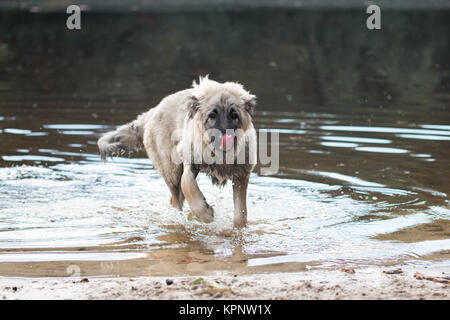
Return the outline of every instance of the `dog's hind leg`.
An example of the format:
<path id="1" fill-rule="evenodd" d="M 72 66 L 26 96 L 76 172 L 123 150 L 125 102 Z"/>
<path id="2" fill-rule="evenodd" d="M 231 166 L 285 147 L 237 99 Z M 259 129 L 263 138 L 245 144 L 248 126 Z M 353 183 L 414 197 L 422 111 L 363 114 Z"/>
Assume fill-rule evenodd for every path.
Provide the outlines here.
<path id="1" fill-rule="evenodd" d="M 193 213 L 201 220 L 208 223 L 213 221 L 214 215 L 214 211 L 208 204 L 204 196 L 199 188 L 196 180 L 196 176 L 198 172 L 190 165 L 186 164 L 184 167 L 183 174 L 181 180 L 181 185 L 182 191 Z"/>
<path id="2" fill-rule="evenodd" d="M 167 185 L 171 193 L 170 202 L 171 206 L 177 209 L 182 210 L 184 201 L 184 197 L 181 188 L 181 179 L 183 172 L 183 165 L 173 163 L 168 157 L 164 157 L 159 153 L 153 151 L 157 149 L 152 143 L 148 143 L 146 150 L 149 157 L 152 161 L 155 168 L 163 178 Z"/>
<path id="3" fill-rule="evenodd" d="M 181 187 L 178 185 L 168 184 L 171 194 L 170 203 L 173 208 L 178 208 L 176 209 L 182 210 L 184 201 L 184 198 L 181 191 Z"/>
<path id="4" fill-rule="evenodd" d="M 182 190 L 181 182 L 183 171 L 183 166 L 179 166 L 181 167 L 181 171 L 176 170 L 177 174 L 177 182 L 175 186 L 174 184 L 174 187 L 171 198 L 171 203 L 173 207 L 177 207 L 177 204 L 180 210 L 182 209 L 184 203 L 185 197 Z M 194 180 L 197 176 L 199 172 L 198 170 L 193 170 Z"/>
<path id="5" fill-rule="evenodd" d="M 162 175 L 163 175 L 165 181 L 168 186 L 171 193 L 170 203 L 172 207 L 177 209 L 182 210 L 184 201 L 184 196 L 181 187 L 181 180 L 183 172 L 183 165 L 174 165 L 168 166 L 166 165 L 164 169 L 159 171 L 163 171 Z"/>
<path id="6" fill-rule="evenodd" d="M 181 189 L 181 177 L 178 185 L 176 185 L 173 192 L 171 190 L 171 194 L 172 193 L 170 202 L 172 206 L 172 207 L 177 208 L 180 210 L 182 210 L 184 202 L 184 196 Z"/>

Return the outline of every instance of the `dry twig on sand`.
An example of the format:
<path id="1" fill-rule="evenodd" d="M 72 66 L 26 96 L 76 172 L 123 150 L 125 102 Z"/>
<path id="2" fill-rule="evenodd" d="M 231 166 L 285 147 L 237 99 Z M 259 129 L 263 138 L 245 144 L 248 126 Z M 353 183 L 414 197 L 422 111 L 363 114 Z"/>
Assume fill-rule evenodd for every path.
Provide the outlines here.
<path id="1" fill-rule="evenodd" d="M 436 277 L 426 276 L 418 272 L 417 271 L 414 275 L 415 278 L 419 280 L 427 280 L 436 282 L 446 284 L 450 284 L 450 280 L 446 279 L 438 278 Z"/>

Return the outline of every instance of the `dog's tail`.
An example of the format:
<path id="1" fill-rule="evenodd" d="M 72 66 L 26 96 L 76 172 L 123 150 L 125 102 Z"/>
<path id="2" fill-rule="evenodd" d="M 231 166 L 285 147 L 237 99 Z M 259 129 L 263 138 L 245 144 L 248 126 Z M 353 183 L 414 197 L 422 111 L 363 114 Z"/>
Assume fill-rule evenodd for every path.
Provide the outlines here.
<path id="1" fill-rule="evenodd" d="M 140 115 L 137 119 L 116 129 L 116 130 L 108 132 L 97 141 L 102 162 L 105 162 L 107 157 L 118 156 L 127 153 L 131 153 L 139 151 L 143 149 L 143 133 L 144 115 Z"/>

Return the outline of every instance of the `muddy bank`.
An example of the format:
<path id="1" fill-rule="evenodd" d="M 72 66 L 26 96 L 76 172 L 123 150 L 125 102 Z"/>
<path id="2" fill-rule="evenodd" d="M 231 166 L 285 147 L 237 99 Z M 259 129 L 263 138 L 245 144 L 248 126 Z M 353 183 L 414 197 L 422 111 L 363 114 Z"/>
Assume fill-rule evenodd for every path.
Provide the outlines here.
<path id="1" fill-rule="evenodd" d="M 360 0 L 348 0 L 344 2 L 331 0 L 304 0 L 300 1 L 296 0 L 224 0 L 217 2 L 213 2 L 205 0 L 173 0 L 169 2 L 161 0 L 146 1 L 130 0 L 84 0 L 82 8 L 83 11 L 95 11 L 99 12 L 106 11 L 125 12 L 129 11 L 134 12 L 138 11 L 143 12 L 172 12 L 187 11 L 210 10 L 233 10 L 275 8 L 279 8 L 296 9 L 300 8 L 317 9 L 340 9 L 365 8 L 368 4 Z M 34 13 L 39 12 L 65 12 L 68 5 L 66 2 L 39 0 L 13 1 L 5 0 L 0 3 L 0 8 L 5 9 L 17 9 L 30 11 Z M 446 0 L 410 0 L 406 2 L 398 1 L 378 0 L 376 3 L 384 9 L 442 9 L 450 7 Z"/>
<path id="2" fill-rule="evenodd" d="M 176 277 L 172 278 L 159 277 L 111 278 L 0 278 L 0 299 L 196 299 L 343 299 L 450 299 L 450 290 L 448 264 L 444 264 L 425 266 L 370 267 L 357 269 L 311 270 L 307 272 L 290 274 L 275 274 L 239 276 Z M 421 279 L 422 275 L 428 279 Z"/>

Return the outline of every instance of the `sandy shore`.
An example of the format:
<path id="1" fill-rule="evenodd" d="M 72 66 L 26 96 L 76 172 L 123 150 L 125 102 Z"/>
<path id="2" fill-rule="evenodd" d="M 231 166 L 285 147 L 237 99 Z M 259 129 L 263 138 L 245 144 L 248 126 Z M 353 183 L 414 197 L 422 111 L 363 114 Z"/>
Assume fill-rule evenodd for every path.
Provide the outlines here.
<path id="1" fill-rule="evenodd" d="M 300 273 L 265 274 L 238 276 L 229 275 L 197 277 L 177 277 L 171 278 L 161 277 L 105 278 L 20 278 L 0 277 L 0 299 L 450 299 L 450 285 L 429 280 L 417 278 L 417 272 L 427 277 L 434 277 L 444 281 L 450 276 L 450 269 L 448 263 L 429 266 L 368 267 L 342 270 L 312 270 Z"/>

